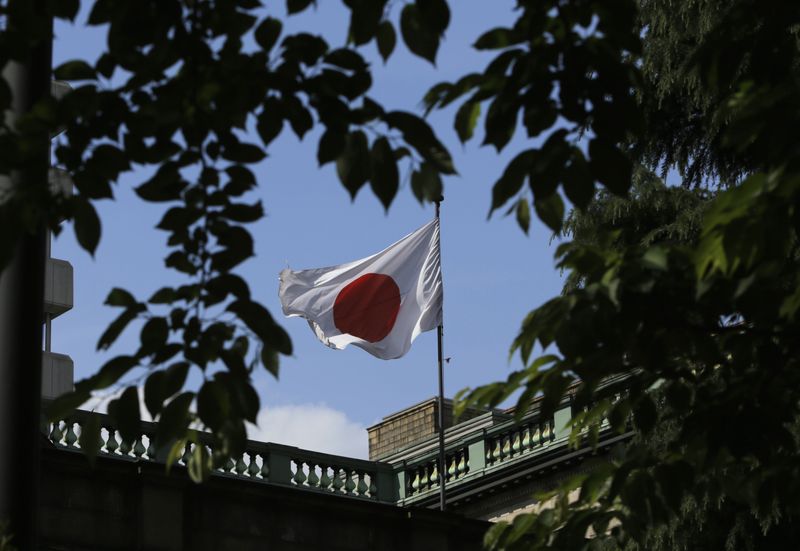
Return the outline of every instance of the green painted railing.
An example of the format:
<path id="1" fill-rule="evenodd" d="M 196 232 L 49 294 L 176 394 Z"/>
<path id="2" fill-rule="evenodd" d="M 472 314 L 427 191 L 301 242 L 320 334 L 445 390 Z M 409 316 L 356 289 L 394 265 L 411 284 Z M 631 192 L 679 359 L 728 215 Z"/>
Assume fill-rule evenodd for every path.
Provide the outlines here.
<path id="1" fill-rule="evenodd" d="M 229 460 L 227 464 L 215 470 L 214 475 L 243 479 L 258 483 L 281 485 L 311 491 L 396 504 L 398 496 L 393 467 L 389 464 L 316 452 L 284 445 L 252 441 L 248 441 L 244 453 L 240 456 Z M 64 420 L 50 424 L 47 429 L 49 440 L 58 447 L 66 450 L 80 451 L 79 441 L 82 428 L 89 416 L 99 416 L 101 429 L 98 456 L 121 460 L 163 462 L 165 458 L 159 455 L 154 444 L 156 423 L 142 422 L 139 438 L 132 442 L 124 442 L 109 417 L 103 414 L 82 411 L 78 411 Z M 196 444 L 188 444 L 178 463 L 184 467 Z M 211 449 L 211 441 L 205 433 L 201 433 L 200 443 Z"/>
<path id="2" fill-rule="evenodd" d="M 408 454 L 405 459 L 389 462 L 377 462 L 326 454 L 278 444 L 248 441 L 245 452 L 214 471 L 214 475 L 248 480 L 257 483 L 283 485 L 305 490 L 401 505 L 421 504 L 436 494 L 439 488 L 438 451 L 435 445 L 428 445 L 416 455 Z M 449 492 L 464 484 L 473 483 L 480 478 L 543 456 L 567 452 L 571 407 L 565 403 L 552 417 L 544 417 L 536 410 L 527 413 L 519 422 L 508 420 L 489 427 L 472 430 L 460 425 L 463 436 L 446 444 L 446 484 Z M 81 428 L 89 416 L 99 416 L 101 428 L 98 456 L 122 460 L 164 462 L 154 447 L 155 423 L 142 422 L 140 436 L 133 442 L 123 442 L 109 417 L 102 414 L 79 411 L 67 419 L 49 425 L 48 430 L 49 440 L 61 449 L 78 451 Z M 185 466 L 195 444 L 189 444 L 177 464 Z M 211 449 L 211 441 L 207 434 L 201 432 L 200 443 Z M 481 421 L 476 417 L 467 423 Z"/>
<path id="3" fill-rule="evenodd" d="M 525 461 L 561 446 L 566 449 L 569 432 L 567 425 L 571 415 L 571 408 L 567 405 L 548 418 L 544 418 L 536 411 L 530 412 L 518 422 L 511 420 L 478 431 L 446 445 L 446 487 L 450 490 L 512 464 Z M 424 454 L 394 464 L 397 479 L 398 503 L 405 505 L 424 500 L 437 493 L 439 488 L 438 461 L 438 449 L 429 449 Z"/>

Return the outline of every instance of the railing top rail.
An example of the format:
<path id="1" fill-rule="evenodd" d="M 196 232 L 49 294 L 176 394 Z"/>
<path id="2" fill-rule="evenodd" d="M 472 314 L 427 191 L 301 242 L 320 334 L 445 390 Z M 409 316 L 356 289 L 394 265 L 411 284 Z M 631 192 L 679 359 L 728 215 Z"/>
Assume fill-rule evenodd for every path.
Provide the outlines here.
<path id="1" fill-rule="evenodd" d="M 315 451 L 282 444 L 252 440 L 247 439 L 245 447 L 245 453 L 253 452 L 278 453 L 300 459 L 317 461 L 324 464 L 350 467 L 361 470 L 384 471 L 390 471 L 394 468 L 389 463 L 373 461 Z M 116 428 L 115 424 L 110 416 L 104 413 L 82 410 L 77 410 L 59 421 L 80 423 L 92 416 L 100 417 L 100 425 L 105 428 L 109 427 Z M 158 423 L 149 421 L 140 421 L 140 434 L 150 436 L 157 431 Z M 212 443 L 211 434 L 199 431 L 200 441 L 207 445 Z"/>

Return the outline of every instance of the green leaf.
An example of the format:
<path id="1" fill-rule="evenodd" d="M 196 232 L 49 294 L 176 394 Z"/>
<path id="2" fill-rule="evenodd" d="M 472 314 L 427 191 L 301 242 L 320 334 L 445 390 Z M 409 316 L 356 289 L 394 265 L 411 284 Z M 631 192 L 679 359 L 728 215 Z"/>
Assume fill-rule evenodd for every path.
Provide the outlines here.
<path id="1" fill-rule="evenodd" d="M 217 381 L 206 381 L 201 387 L 197 396 L 197 411 L 201 421 L 213 431 L 218 431 L 227 420 L 231 414 L 230 396 L 226 389 Z"/>
<path id="2" fill-rule="evenodd" d="M 261 201 L 253 204 L 235 203 L 230 203 L 223 208 L 220 214 L 222 217 L 235 222 L 246 223 L 251 223 L 261 219 L 264 215 L 264 210 Z"/>
<path id="3" fill-rule="evenodd" d="M 276 324 L 266 308 L 256 302 L 245 300 L 238 300 L 228 305 L 227 310 L 235 314 L 261 339 L 263 343 L 277 350 L 283 354 L 288 355 L 292 354 L 292 346 L 290 338 L 283 328 Z"/>
<path id="4" fill-rule="evenodd" d="M 280 102 L 274 98 L 267 98 L 264 102 L 264 108 L 258 116 L 257 123 L 257 130 L 265 147 L 269 145 L 280 133 L 283 127 L 283 115 Z"/>
<path id="5" fill-rule="evenodd" d="M 366 135 L 360 130 L 348 134 L 346 138 L 344 152 L 337 160 L 337 172 L 340 180 L 350 194 L 353 200 L 361 187 L 365 184 L 369 177 L 370 165 L 370 157 L 368 148 Z"/>
<path id="6" fill-rule="evenodd" d="M 504 28 L 495 28 L 486 32 L 477 39 L 473 46 L 477 50 L 498 49 L 505 48 L 518 42 L 519 42 L 512 29 Z"/>
<path id="7" fill-rule="evenodd" d="M 122 438 L 124 442 L 132 443 L 140 436 L 141 430 L 141 424 L 138 393 L 137 387 L 133 386 L 129 386 L 123 392 L 120 397 L 109 402 L 108 409 L 109 414 L 115 421 Z"/>
<path id="8" fill-rule="evenodd" d="M 625 196 L 632 182 L 632 167 L 630 159 L 614 144 L 594 137 L 589 143 L 590 165 L 595 177 L 611 192 L 620 196 Z"/>
<path id="9" fill-rule="evenodd" d="M 177 295 L 174 289 L 169 287 L 163 287 L 154 293 L 148 301 L 149 303 L 154 304 L 168 304 L 173 302 L 177 300 Z"/>
<path id="10" fill-rule="evenodd" d="M 105 305 L 130 308 L 132 307 L 139 306 L 140 304 L 131 293 L 126 290 L 119 288 L 113 288 L 109 293 L 104 303 Z"/>
<path id="11" fill-rule="evenodd" d="M 391 22 L 387 20 L 380 23 L 379 27 L 378 27 L 376 39 L 378 51 L 385 63 L 387 62 L 396 45 L 396 33 L 394 27 Z"/>
<path id="12" fill-rule="evenodd" d="M 73 217 L 75 234 L 80 245 L 93 256 L 99 242 L 101 234 L 101 225 L 100 220 L 94 207 L 89 201 L 79 197 L 75 197 L 73 202 L 74 208 Z"/>
<path id="13" fill-rule="evenodd" d="M 56 80 L 76 81 L 81 80 L 92 80 L 96 79 L 96 74 L 95 69 L 86 62 L 82 60 L 71 60 L 62 64 L 54 70 L 53 74 Z"/>
<path id="14" fill-rule="evenodd" d="M 399 176 L 396 163 L 391 145 L 384 136 L 375 140 L 372 147 L 371 154 L 371 186 L 374 193 L 379 199 L 387 211 L 398 190 L 399 182 Z"/>
<path id="15" fill-rule="evenodd" d="M 384 115 L 384 120 L 388 126 L 395 128 L 401 131 L 406 142 L 415 148 L 424 159 L 435 166 L 438 171 L 444 174 L 456 174 L 451 156 L 445 147 L 438 139 L 426 121 L 411 113 L 400 111 L 392 111 Z"/>
<path id="16" fill-rule="evenodd" d="M 224 158 L 235 163 L 257 163 L 264 159 L 266 155 L 264 151 L 256 145 L 242 142 L 232 142 L 225 145 L 222 155 Z"/>
<path id="17" fill-rule="evenodd" d="M 165 345 L 169 334 L 169 327 L 166 319 L 162 317 L 155 317 L 148 320 L 143 327 L 140 335 L 141 347 L 139 353 L 143 355 L 152 354 Z"/>
<path id="18" fill-rule="evenodd" d="M 183 387 L 187 378 L 190 367 L 190 363 L 183 361 L 177 362 L 168 367 L 164 372 L 163 386 L 162 390 L 165 399 L 171 397 L 180 391 Z"/>
<path id="19" fill-rule="evenodd" d="M 87 19 L 87 24 L 92 26 L 104 24 L 111 21 L 113 14 L 113 0 L 95 0 L 94 4 Z"/>
<path id="20" fill-rule="evenodd" d="M 109 387 L 118 383 L 120 379 L 132 369 L 139 365 L 139 361 L 135 356 L 124 355 L 113 358 L 106 362 L 96 374 L 84 381 L 88 388 L 92 390 L 100 390 Z"/>
<path id="21" fill-rule="evenodd" d="M 479 102 L 467 101 L 459 108 L 456 114 L 454 124 L 455 129 L 461 142 L 464 143 L 472 138 L 481 110 L 481 106 Z"/>
<path id="22" fill-rule="evenodd" d="M 144 387 L 144 403 L 151 416 L 155 419 L 161 411 L 163 407 L 163 403 L 166 397 L 164 391 L 165 371 L 159 370 L 150 374 L 146 380 Z"/>
<path id="23" fill-rule="evenodd" d="M 402 10 L 400 22 L 401 34 L 406 45 L 412 53 L 429 61 L 435 65 L 436 54 L 439 46 L 439 36 L 435 33 L 430 31 L 423 18 L 417 5 L 415 4 L 406 4 Z"/>
<path id="24" fill-rule="evenodd" d="M 528 234 L 530 225 L 530 210 L 527 198 L 521 198 L 518 202 L 516 208 L 516 218 L 519 225 L 526 235 Z"/>
<path id="25" fill-rule="evenodd" d="M 91 395 L 89 391 L 85 388 L 78 389 L 76 384 L 76 390 L 59 396 L 48 405 L 46 410 L 48 421 L 53 422 L 62 420 L 90 399 Z"/>
<path id="26" fill-rule="evenodd" d="M 520 153 L 509 163 L 501 177 L 495 183 L 492 189 L 492 203 L 489 213 L 489 217 L 498 208 L 504 205 L 510 199 L 520 191 L 531 165 L 535 158 L 536 154 L 536 150 L 530 149 Z"/>
<path id="27" fill-rule="evenodd" d="M 658 417 L 657 409 L 652 399 L 648 395 L 643 394 L 633 408 L 634 418 L 634 422 L 636 426 L 642 433 L 647 434 L 654 428 Z"/>
<path id="28" fill-rule="evenodd" d="M 164 447 L 172 444 L 174 440 L 184 436 L 189 423 L 191 419 L 189 408 L 196 395 L 192 392 L 184 392 L 176 397 L 168 403 L 161 413 L 158 422 L 158 426 L 157 445 L 159 449 L 164 449 Z"/>
<path id="29" fill-rule="evenodd" d="M 384 11 L 386 0 L 365 0 L 367 1 L 348 2 L 351 12 L 351 17 L 349 29 L 349 40 L 358 45 L 366 44 L 376 35 L 377 28 Z"/>
<path id="30" fill-rule="evenodd" d="M 140 312 L 144 311 L 144 307 L 135 307 L 127 309 L 114 320 L 106 329 L 100 337 L 96 346 L 97 351 L 107 350 L 115 341 L 128 324 L 137 317 Z"/>
<path id="31" fill-rule="evenodd" d="M 279 375 L 279 354 L 274 349 L 267 347 L 262 347 L 260 355 L 261 361 L 265 369 L 277 379 Z"/>
<path id="32" fill-rule="evenodd" d="M 563 223 L 564 211 L 564 205 L 559 193 L 554 193 L 544 199 L 538 199 L 534 201 L 534 206 L 538 217 L 550 228 L 555 232 L 560 232 Z"/>
<path id="33" fill-rule="evenodd" d="M 428 163 L 423 163 L 419 170 L 414 171 L 411 176 L 411 185 L 412 191 L 420 203 L 427 201 L 431 202 L 440 201 L 442 197 L 443 188 L 441 179 L 439 174 L 433 166 Z"/>
<path id="34" fill-rule="evenodd" d="M 287 0 L 287 9 L 289 14 L 294 14 L 302 11 L 306 9 L 310 4 L 315 3 L 315 0 Z"/>
<path id="35" fill-rule="evenodd" d="M 100 421 L 101 417 L 98 415 L 89 415 L 83 421 L 81 425 L 81 431 L 78 442 L 84 455 L 85 455 L 93 467 L 97 454 L 103 443 L 100 433 L 101 429 Z"/>
<path id="36" fill-rule="evenodd" d="M 282 30 L 282 23 L 278 20 L 271 17 L 266 17 L 257 27 L 254 34 L 255 39 L 264 52 L 269 52 L 277 42 Z"/>
<path id="37" fill-rule="evenodd" d="M 510 97 L 506 94 L 498 94 L 491 103 L 488 110 L 485 121 L 485 136 L 483 145 L 494 145 L 498 153 L 509 143 L 517 127 L 518 111 L 520 104 L 519 100 L 516 95 Z"/>
<path id="38" fill-rule="evenodd" d="M 300 140 L 313 126 L 314 121 L 309 111 L 303 105 L 299 99 L 293 95 L 284 100 L 285 117 L 289 122 L 291 127 Z"/>
<path id="39" fill-rule="evenodd" d="M 324 61 L 329 64 L 351 71 L 362 71 L 367 68 L 367 64 L 361 55 L 349 48 L 341 48 L 330 51 L 324 58 Z"/>
<path id="40" fill-rule="evenodd" d="M 327 163 L 335 160 L 341 155 L 344 150 L 346 141 L 344 135 L 340 132 L 329 129 L 323 133 L 320 139 L 318 147 L 317 158 L 320 167 Z"/>
<path id="41" fill-rule="evenodd" d="M 208 451 L 204 445 L 200 444 L 196 444 L 189 459 L 187 466 L 187 471 L 191 480 L 196 483 L 201 483 L 208 479 L 211 472 L 212 465 L 211 458 Z"/>
<path id="42" fill-rule="evenodd" d="M 571 160 L 564 172 L 563 181 L 563 185 L 564 191 L 567 197 L 577 208 L 584 209 L 590 202 L 594 196 L 595 191 L 593 178 L 583 154 L 579 149 L 575 148 L 572 153 Z"/>
<path id="43" fill-rule="evenodd" d="M 437 36 L 442 36 L 449 25 L 450 19 L 450 10 L 448 4 L 445 0 L 415 0 L 415 4 L 419 8 L 419 12 L 424 25 L 429 31 Z"/>
<path id="44" fill-rule="evenodd" d="M 642 262 L 647 267 L 661 271 L 666 271 L 668 267 L 668 252 L 663 246 L 652 246 L 646 250 L 642 258 Z"/>

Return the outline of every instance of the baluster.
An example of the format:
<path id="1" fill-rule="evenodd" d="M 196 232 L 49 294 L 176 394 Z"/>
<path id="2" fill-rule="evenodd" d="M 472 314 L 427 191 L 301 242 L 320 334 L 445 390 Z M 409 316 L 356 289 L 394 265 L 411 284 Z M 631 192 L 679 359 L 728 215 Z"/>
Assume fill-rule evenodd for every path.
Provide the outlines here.
<path id="1" fill-rule="evenodd" d="M 106 444 L 106 442 L 103 437 L 103 433 L 102 428 L 98 431 L 97 444 L 97 452 L 98 454 L 105 453 L 104 448 Z"/>
<path id="2" fill-rule="evenodd" d="M 78 437 L 74 429 L 74 423 L 71 421 L 67 421 L 66 425 L 66 429 L 65 442 L 66 447 L 75 447 L 75 443 L 78 441 Z"/>
<path id="3" fill-rule="evenodd" d="M 468 469 L 467 453 L 466 449 L 460 453 L 460 459 L 457 468 L 457 476 L 460 476 L 466 473 Z"/>
<path id="4" fill-rule="evenodd" d="M 269 480 L 269 473 L 268 456 L 263 454 L 261 456 L 262 461 L 260 474 L 262 480 L 267 481 Z"/>
<path id="5" fill-rule="evenodd" d="M 417 468 L 413 471 L 415 475 L 411 483 L 411 494 L 415 494 L 419 492 L 420 487 L 422 483 L 420 476 L 420 470 L 421 469 Z"/>
<path id="6" fill-rule="evenodd" d="M 244 453 L 237 458 L 235 467 L 235 471 L 238 476 L 243 476 L 247 469 L 247 466 L 244 460 Z"/>
<path id="7" fill-rule="evenodd" d="M 294 466 L 295 464 L 296 470 L 293 479 L 296 485 L 301 486 L 303 485 L 307 478 L 303 470 L 303 463 L 298 460 L 293 460 Z"/>
<path id="8" fill-rule="evenodd" d="M 133 453 L 136 458 L 139 459 L 145 454 L 146 450 L 142 442 L 140 437 L 135 440 L 133 448 Z"/>
<path id="9" fill-rule="evenodd" d="M 316 472 L 317 465 L 313 462 L 308 462 L 309 471 L 307 481 L 309 487 L 317 488 L 319 487 L 320 479 Z"/>
<path id="10" fill-rule="evenodd" d="M 365 480 L 365 475 L 364 471 L 357 471 L 358 479 L 356 486 L 356 491 L 359 496 L 365 496 L 369 488 Z"/>
<path id="11" fill-rule="evenodd" d="M 538 447 L 541 443 L 541 428 L 539 424 L 537 424 L 532 437 L 532 447 Z"/>
<path id="12" fill-rule="evenodd" d="M 354 491 L 356 487 L 356 483 L 353 479 L 353 472 L 349 469 L 345 469 L 345 477 L 344 490 L 346 494 L 351 495 Z"/>
<path id="13" fill-rule="evenodd" d="M 553 418 L 551 418 L 548 422 L 549 427 L 550 441 L 554 441 L 555 439 L 555 422 Z"/>
<path id="14" fill-rule="evenodd" d="M 551 440 L 550 436 L 552 432 L 551 429 L 549 420 L 543 423 L 542 432 L 542 445 L 549 443 Z"/>
<path id="15" fill-rule="evenodd" d="M 455 479 L 457 475 L 457 464 L 458 456 L 459 455 L 455 454 L 447 459 L 447 480 Z"/>
<path id="16" fill-rule="evenodd" d="M 61 429 L 61 421 L 57 421 L 52 424 L 52 428 L 50 432 L 49 437 L 52 442 L 57 445 L 61 445 L 61 441 L 64 436 L 64 434 Z"/>
<path id="17" fill-rule="evenodd" d="M 491 459 L 493 463 L 500 460 L 501 456 L 502 444 L 501 442 L 503 437 L 499 436 L 493 440 L 493 448 L 491 454 Z"/>
<path id="18" fill-rule="evenodd" d="M 511 447 L 512 453 L 514 455 L 518 455 L 521 450 L 521 429 L 516 429 L 513 434 L 513 443 Z"/>
<path id="19" fill-rule="evenodd" d="M 433 461 L 428 480 L 428 487 L 430 488 L 439 485 L 439 480 L 438 461 Z"/>
<path id="20" fill-rule="evenodd" d="M 235 469 L 236 463 L 233 459 L 234 458 L 229 457 L 225 463 L 223 467 L 223 472 L 228 473 L 232 472 Z"/>
<path id="21" fill-rule="evenodd" d="M 247 471 L 247 475 L 251 478 L 256 479 L 259 473 L 259 468 L 257 464 L 257 459 L 258 455 L 254 453 L 249 453 L 249 463 Z"/>
<path id="22" fill-rule="evenodd" d="M 522 430 L 522 440 L 521 444 L 523 453 L 531 449 L 531 445 L 532 441 L 531 436 L 531 427 L 529 423 L 526 423 Z"/>
<path id="23" fill-rule="evenodd" d="M 504 459 L 510 456 L 511 452 L 511 435 L 512 434 L 508 433 L 503 436 L 503 445 L 501 453 L 501 458 Z"/>
<path id="24" fill-rule="evenodd" d="M 321 470 L 320 487 L 325 490 L 332 490 L 331 486 L 332 484 L 332 480 L 328 473 L 329 468 L 327 465 L 321 464 L 320 466 Z"/>
<path id="25" fill-rule="evenodd" d="M 128 456 L 132 448 L 130 442 L 126 441 L 120 434 L 120 440 L 121 442 L 119 448 L 120 453 L 124 456 Z"/>
<path id="26" fill-rule="evenodd" d="M 147 435 L 148 440 L 148 444 L 146 453 L 149 460 L 155 460 L 156 453 L 155 444 L 155 439 L 153 435 Z"/>
<path id="27" fill-rule="evenodd" d="M 377 488 L 375 482 L 377 477 L 370 473 L 368 473 L 369 483 L 369 489 L 368 487 L 369 497 L 377 500 Z"/>
<path id="28" fill-rule="evenodd" d="M 426 490 L 429 486 L 429 472 L 428 465 L 420 465 L 421 472 L 420 485 L 420 491 Z"/>
<path id="29" fill-rule="evenodd" d="M 333 480 L 332 484 L 334 492 L 340 493 L 345 485 L 343 480 L 344 474 L 338 466 L 332 466 Z"/>

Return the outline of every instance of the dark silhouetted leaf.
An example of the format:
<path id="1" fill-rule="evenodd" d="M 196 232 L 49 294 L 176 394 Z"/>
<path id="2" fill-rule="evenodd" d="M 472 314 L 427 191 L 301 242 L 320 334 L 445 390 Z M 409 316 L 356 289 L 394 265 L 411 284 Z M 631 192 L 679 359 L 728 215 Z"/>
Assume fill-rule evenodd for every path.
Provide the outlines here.
<path id="1" fill-rule="evenodd" d="M 390 21 L 384 21 L 380 23 L 377 32 L 376 40 L 378 50 L 385 63 L 392 53 L 396 45 L 396 33 L 394 27 Z"/>
<path id="2" fill-rule="evenodd" d="M 464 143 L 472 137 L 481 109 L 480 103 L 467 101 L 457 111 L 455 118 L 454 126 L 461 142 Z"/>
<path id="3" fill-rule="evenodd" d="M 559 193 L 554 193 L 543 199 L 538 199 L 534 201 L 534 206 L 538 217 L 550 228 L 555 232 L 559 232 L 563 224 L 564 210 L 564 205 Z"/>
<path id="4" fill-rule="evenodd" d="M 392 149 L 388 141 L 384 136 L 375 140 L 372 147 L 371 154 L 371 186 L 373 191 L 387 211 L 397 192 L 399 183 L 399 176 L 396 163 Z"/>
<path id="5" fill-rule="evenodd" d="M 275 45 L 281 33 L 282 27 L 282 23 L 278 20 L 267 16 L 259 25 L 256 29 L 254 34 L 256 41 L 265 52 L 269 52 Z"/>
<path id="6" fill-rule="evenodd" d="M 401 15 L 400 24 L 401 32 L 404 42 L 411 52 L 435 64 L 435 59 L 439 44 L 439 36 L 428 28 L 417 5 L 408 3 L 404 6 Z"/>
<path id="7" fill-rule="evenodd" d="M 337 172 L 340 180 L 350 194 L 353 199 L 361 187 L 365 184 L 369 177 L 370 165 L 370 157 L 368 148 L 366 135 L 361 131 L 356 131 L 347 135 L 345 142 L 345 148 L 342 154 L 337 160 Z"/>
<path id="8" fill-rule="evenodd" d="M 419 170 L 414 171 L 411 176 L 411 185 L 412 191 L 417 199 L 421 202 L 428 201 L 433 202 L 441 200 L 443 189 L 442 182 L 439 174 L 433 166 L 428 163 L 423 163 Z"/>

